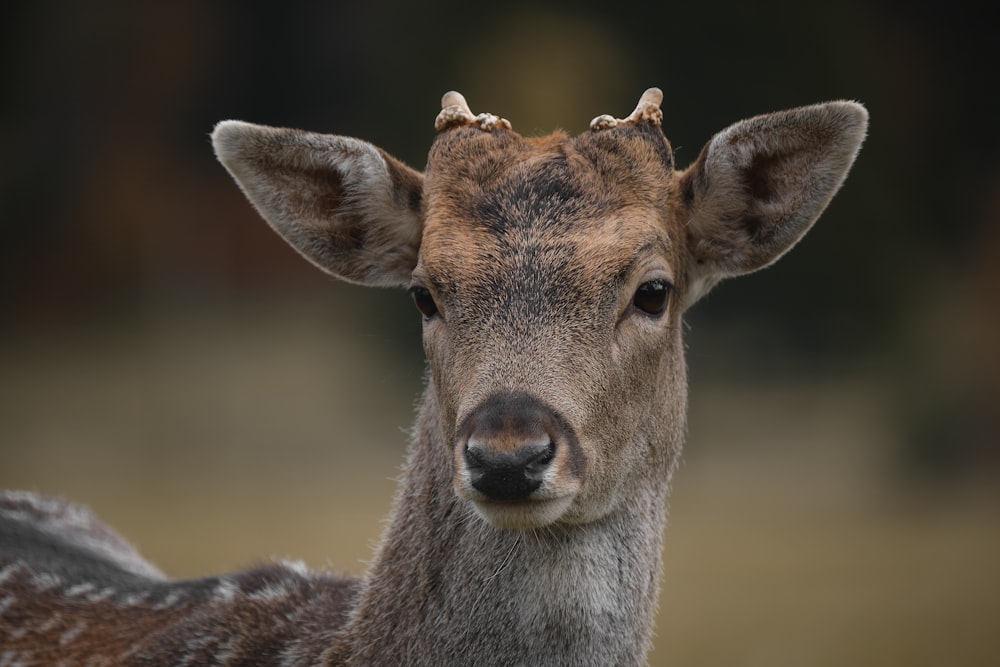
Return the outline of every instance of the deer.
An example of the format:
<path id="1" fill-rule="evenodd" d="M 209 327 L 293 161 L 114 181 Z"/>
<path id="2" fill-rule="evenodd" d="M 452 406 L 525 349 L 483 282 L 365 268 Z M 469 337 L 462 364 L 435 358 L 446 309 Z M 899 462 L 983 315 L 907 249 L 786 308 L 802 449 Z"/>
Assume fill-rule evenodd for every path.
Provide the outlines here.
<path id="1" fill-rule="evenodd" d="M 668 493 L 686 432 L 687 382 L 683 338 L 685 312 L 720 281 L 770 266 L 804 236 L 839 190 L 865 139 L 869 114 L 858 102 L 836 101 L 771 113 L 735 123 L 712 137 L 691 165 L 679 170 L 662 128 L 662 91 L 651 87 L 627 117 L 598 116 L 582 134 L 522 137 L 501 116 L 473 113 L 462 94 L 446 93 L 423 173 L 364 140 L 232 121 L 219 122 L 211 136 L 216 155 L 261 217 L 303 257 L 337 279 L 365 286 L 405 287 L 419 311 L 428 373 L 393 508 L 368 570 L 360 579 L 312 569 L 293 561 L 274 561 L 237 573 L 187 580 L 170 579 L 84 506 L 19 490 L 0 494 L 0 665 L 642 665 L 647 660 L 657 608 Z"/>

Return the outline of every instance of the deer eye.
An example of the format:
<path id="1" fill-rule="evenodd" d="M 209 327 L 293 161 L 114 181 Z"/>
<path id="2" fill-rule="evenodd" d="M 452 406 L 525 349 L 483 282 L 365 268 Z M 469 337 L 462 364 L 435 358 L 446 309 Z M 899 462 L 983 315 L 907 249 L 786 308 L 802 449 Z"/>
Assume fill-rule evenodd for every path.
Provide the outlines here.
<path id="1" fill-rule="evenodd" d="M 428 289 L 419 286 L 415 286 L 410 289 L 410 292 L 415 304 L 425 318 L 430 318 L 439 312 L 433 297 Z"/>
<path id="2" fill-rule="evenodd" d="M 636 291 L 633 300 L 633 305 L 641 311 L 647 314 L 655 316 L 661 315 L 665 311 L 667 304 L 671 287 L 670 283 L 664 280 L 656 279 L 641 284 Z"/>

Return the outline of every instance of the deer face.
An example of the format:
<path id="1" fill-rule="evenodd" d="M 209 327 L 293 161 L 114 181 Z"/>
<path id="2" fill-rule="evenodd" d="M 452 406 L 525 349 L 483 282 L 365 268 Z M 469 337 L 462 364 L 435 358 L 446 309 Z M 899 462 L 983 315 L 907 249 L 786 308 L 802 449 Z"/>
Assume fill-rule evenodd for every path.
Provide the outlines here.
<path id="1" fill-rule="evenodd" d="M 679 421 L 666 431 L 658 427 L 671 396 L 683 403 L 683 373 L 680 349 L 680 307 L 674 290 L 683 273 L 683 239 L 671 214 L 676 187 L 670 146 L 658 128 L 650 124 L 588 133 L 574 140 L 559 135 L 531 142 L 507 130 L 485 132 L 470 126 L 443 131 L 432 149 L 424 180 L 425 220 L 419 257 L 410 285 L 424 316 L 424 342 L 446 442 L 452 447 L 455 489 L 493 523 L 503 526 L 536 526 L 559 520 L 589 521 L 611 510 L 638 468 L 652 467 L 664 478 L 674 433 L 683 429 Z"/>
<path id="2" fill-rule="evenodd" d="M 572 139 L 560 134 L 538 139 L 522 139 L 504 120 L 488 115 L 473 116 L 461 96 L 447 94 L 425 173 L 417 173 L 364 141 L 233 123 L 221 123 L 214 136 L 217 153 L 266 220 L 308 259 L 340 278 L 365 284 L 408 286 L 423 317 L 423 341 L 431 372 L 428 390 L 456 494 L 498 528 L 527 528 L 593 521 L 616 510 L 643 489 L 666 486 L 683 437 L 686 390 L 680 323 L 683 311 L 721 278 L 755 270 L 775 260 L 808 230 L 841 183 L 863 138 L 866 115 L 858 104 L 833 103 L 747 120 L 717 134 L 689 170 L 675 172 L 671 147 L 660 130 L 659 91 L 651 89 L 628 119 L 597 118 L 591 131 Z"/>

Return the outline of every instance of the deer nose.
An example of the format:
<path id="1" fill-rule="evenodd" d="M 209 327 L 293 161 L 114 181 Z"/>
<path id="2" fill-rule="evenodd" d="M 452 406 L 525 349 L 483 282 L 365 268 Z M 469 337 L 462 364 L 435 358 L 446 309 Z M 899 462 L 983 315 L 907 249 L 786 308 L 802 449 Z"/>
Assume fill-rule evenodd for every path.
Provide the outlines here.
<path id="1" fill-rule="evenodd" d="M 566 458 L 559 453 L 561 449 L 568 446 L 572 450 L 570 431 L 561 417 L 552 409 L 527 393 L 502 392 L 491 396 L 478 405 L 464 420 L 459 430 L 457 460 L 468 488 L 477 492 L 490 501 L 524 501 L 546 483 L 558 459 Z"/>
<path id="2" fill-rule="evenodd" d="M 471 486 L 492 500 L 499 501 L 512 501 L 525 500 L 543 484 L 545 474 L 555 457 L 556 445 L 550 441 L 533 442 L 520 447 L 511 452 L 497 451 L 488 446 L 470 439 L 466 446 L 464 456 Z"/>

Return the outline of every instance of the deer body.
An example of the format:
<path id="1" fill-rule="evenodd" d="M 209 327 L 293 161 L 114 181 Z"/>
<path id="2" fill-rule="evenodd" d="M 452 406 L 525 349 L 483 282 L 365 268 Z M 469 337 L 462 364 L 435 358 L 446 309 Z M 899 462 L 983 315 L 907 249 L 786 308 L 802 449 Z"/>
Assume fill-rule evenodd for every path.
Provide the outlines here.
<path id="1" fill-rule="evenodd" d="M 690 168 L 679 172 L 660 128 L 660 92 L 651 88 L 627 118 L 598 117 L 584 135 L 524 139 L 497 116 L 472 114 L 461 95 L 446 94 L 425 173 L 418 173 L 362 140 L 224 122 L 212 136 L 219 157 L 266 221 L 309 260 L 341 279 L 363 284 L 408 286 L 424 319 L 424 345 L 430 372 L 393 513 L 370 570 L 360 582 L 280 563 L 237 574 L 186 582 L 170 581 L 85 509 L 28 494 L 0 494 L 0 665 L 82 664 L 439 665 L 642 665 L 654 625 L 668 484 L 683 442 L 687 399 L 681 322 L 684 310 L 722 278 L 756 270 L 776 260 L 809 229 L 841 184 L 863 140 L 868 115 L 856 103 L 831 103 L 745 120 L 716 135 Z"/>

